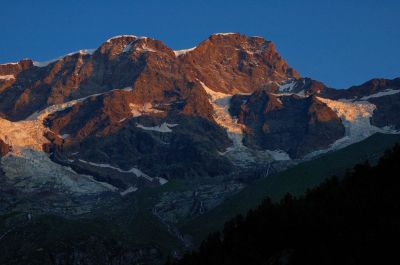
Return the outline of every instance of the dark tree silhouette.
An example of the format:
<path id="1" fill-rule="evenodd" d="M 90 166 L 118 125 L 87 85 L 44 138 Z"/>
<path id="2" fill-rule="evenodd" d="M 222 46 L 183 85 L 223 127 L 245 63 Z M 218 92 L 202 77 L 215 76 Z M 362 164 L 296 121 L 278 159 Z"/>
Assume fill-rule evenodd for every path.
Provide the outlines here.
<path id="1" fill-rule="evenodd" d="M 245 217 L 239 216 L 227 222 L 222 232 L 212 234 L 203 242 L 198 250 L 185 255 L 181 260 L 171 261 L 170 264 L 181 265 L 216 265 L 305 264 L 396 264 L 400 262 L 398 257 L 400 232 L 400 146 L 396 145 L 392 150 L 387 151 L 376 166 L 372 166 L 367 163 L 361 164 L 348 171 L 342 179 L 334 177 L 326 181 L 316 188 L 307 191 L 303 197 L 295 198 L 288 193 L 279 203 L 272 202 L 269 198 L 265 199 L 257 209 L 249 211 Z"/>

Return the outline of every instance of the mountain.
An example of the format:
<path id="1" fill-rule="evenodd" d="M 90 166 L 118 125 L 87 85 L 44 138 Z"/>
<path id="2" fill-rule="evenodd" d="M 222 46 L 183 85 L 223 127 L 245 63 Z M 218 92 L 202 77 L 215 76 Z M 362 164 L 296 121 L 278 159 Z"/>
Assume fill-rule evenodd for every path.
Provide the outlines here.
<path id="1" fill-rule="evenodd" d="M 234 33 L 218 33 L 211 36 L 192 49 L 175 51 L 156 39 L 128 35 L 117 36 L 105 41 L 96 49 L 78 51 L 47 62 L 37 62 L 30 59 L 0 65 L 0 174 L 1 192 L 0 215 L 24 214 L 37 217 L 50 215 L 65 218 L 97 218 L 121 207 L 149 219 L 153 230 L 141 238 L 147 242 L 156 232 L 175 242 L 170 251 L 190 248 L 193 242 L 176 225 L 196 220 L 244 189 L 259 178 L 274 175 L 298 164 L 362 141 L 376 133 L 398 134 L 400 127 L 399 111 L 400 79 L 373 79 L 361 85 L 341 90 L 328 87 L 321 82 L 301 76 L 280 56 L 272 42 L 259 37 L 252 37 Z M 133 245 L 138 246 L 140 242 L 132 238 Z M 153 240 L 150 249 L 154 248 L 158 240 Z M 171 215 L 168 206 L 178 212 Z"/>
<path id="2" fill-rule="evenodd" d="M 28 58 L 19 62 L 0 66 L 0 113 L 3 123 L 12 122 L 11 128 L 28 126 L 36 134 L 44 134 L 46 139 L 37 139 L 35 151 L 53 153 L 52 161 L 94 176 L 95 180 L 108 183 L 122 191 L 134 186 L 155 185 L 176 177 L 224 175 L 232 167 L 243 167 L 276 161 L 301 160 L 324 150 L 336 149 L 366 138 L 376 132 L 395 133 L 400 125 L 397 115 L 400 80 L 372 80 L 362 85 L 344 90 L 335 90 L 309 78 L 303 78 L 281 58 L 272 42 L 259 37 L 249 37 L 238 34 L 214 34 L 193 49 L 174 51 L 160 41 L 145 37 L 127 36 L 118 36 L 108 40 L 95 50 L 82 50 L 48 62 L 34 62 Z M 10 136 L 8 132 L 4 132 L 5 142 L 11 146 L 24 148 L 28 144 Z M 137 175 L 137 180 L 127 182 L 125 175 Z"/>

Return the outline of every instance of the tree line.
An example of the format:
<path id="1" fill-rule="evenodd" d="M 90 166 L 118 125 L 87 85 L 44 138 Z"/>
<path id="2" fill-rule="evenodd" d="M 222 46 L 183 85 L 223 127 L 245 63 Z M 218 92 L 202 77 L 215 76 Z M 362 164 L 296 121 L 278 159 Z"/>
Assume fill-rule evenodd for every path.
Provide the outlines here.
<path id="1" fill-rule="evenodd" d="M 400 144 L 385 153 L 377 165 L 372 166 L 367 162 L 356 166 L 345 174 L 343 178 L 332 177 L 317 187 L 307 191 L 304 196 L 297 198 L 288 194 L 279 202 L 274 202 L 269 198 L 264 199 L 257 209 L 249 211 L 246 216 L 239 215 L 226 223 L 222 231 L 211 234 L 203 241 L 198 250 L 186 254 L 179 260 L 168 260 L 167 265 L 259 265 L 330 264 L 334 265 L 361 264 L 400 264 L 398 255 L 400 234 L 400 173 Z"/>

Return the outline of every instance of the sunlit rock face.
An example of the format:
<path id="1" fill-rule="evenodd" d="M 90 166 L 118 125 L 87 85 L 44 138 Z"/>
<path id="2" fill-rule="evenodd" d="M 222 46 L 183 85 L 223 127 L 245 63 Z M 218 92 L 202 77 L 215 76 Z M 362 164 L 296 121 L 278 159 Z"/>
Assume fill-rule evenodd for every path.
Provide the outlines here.
<path id="1" fill-rule="evenodd" d="M 82 178 L 100 192 L 104 190 L 120 194 L 134 192 L 144 186 L 160 186 L 170 179 L 194 176 L 221 176 L 239 168 L 246 168 L 278 162 L 283 164 L 303 159 L 359 141 L 375 132 L 396 133 L 400 125 L 398 116 L 400 89 L 400 80 L 375 79 L 346 90 L 336 90 L 309 78 L 303 78 L 280 56 L 272 42 L 259 37 L 251 37 L 233 33 L 212 35 L 194 48 L 174 51 L 158 40 L 130 35 L 117 36 L 103 42 L 98 49 L 77 51 L 47 62 L 36 62 L 28 59 L 15 63 L 0 65 L 0 132 L 2 160 L 9 176 L 28 173 L 18 173 L 6 164 L 25 157 L 27 171 L 35 160 L 55 164 L 41 169 L 43 176 L 58 165 L 68 181 L 61 181 L 63 185 L 73 179 Z"/>

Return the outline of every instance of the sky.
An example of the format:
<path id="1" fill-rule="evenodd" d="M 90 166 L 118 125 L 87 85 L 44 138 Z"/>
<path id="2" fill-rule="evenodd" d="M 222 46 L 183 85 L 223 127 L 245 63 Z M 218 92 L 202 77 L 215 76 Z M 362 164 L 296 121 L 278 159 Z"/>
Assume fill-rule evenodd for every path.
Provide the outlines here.
<path id="1" fill-rule="evenodd" d="M 16 1 L 0 0 L 0 63 L 17 61 L 23 58 L 31 58 L 36 61 L 46 61 L 80 49 L 96 48 L 107 39 L 115 35 L 128 34 L 150 37 L 161 40 L 174 50 L 194 47 L 213 33 L 222 32 L 238 32 L 249 36 L 257 35 L 273 41 L 282 57 L 303 76 L 319 80 L 332 87 L 345 88 L 362 83 L 374 77 L 391 78 L 400 77 L 400 0 L 338 0 L 334 1 L 322 0 L 240 0 L 199 0 L 195 1 L 161 0 L 116 0 L 110 1 L 68 0 L 20 0 Z"/>

